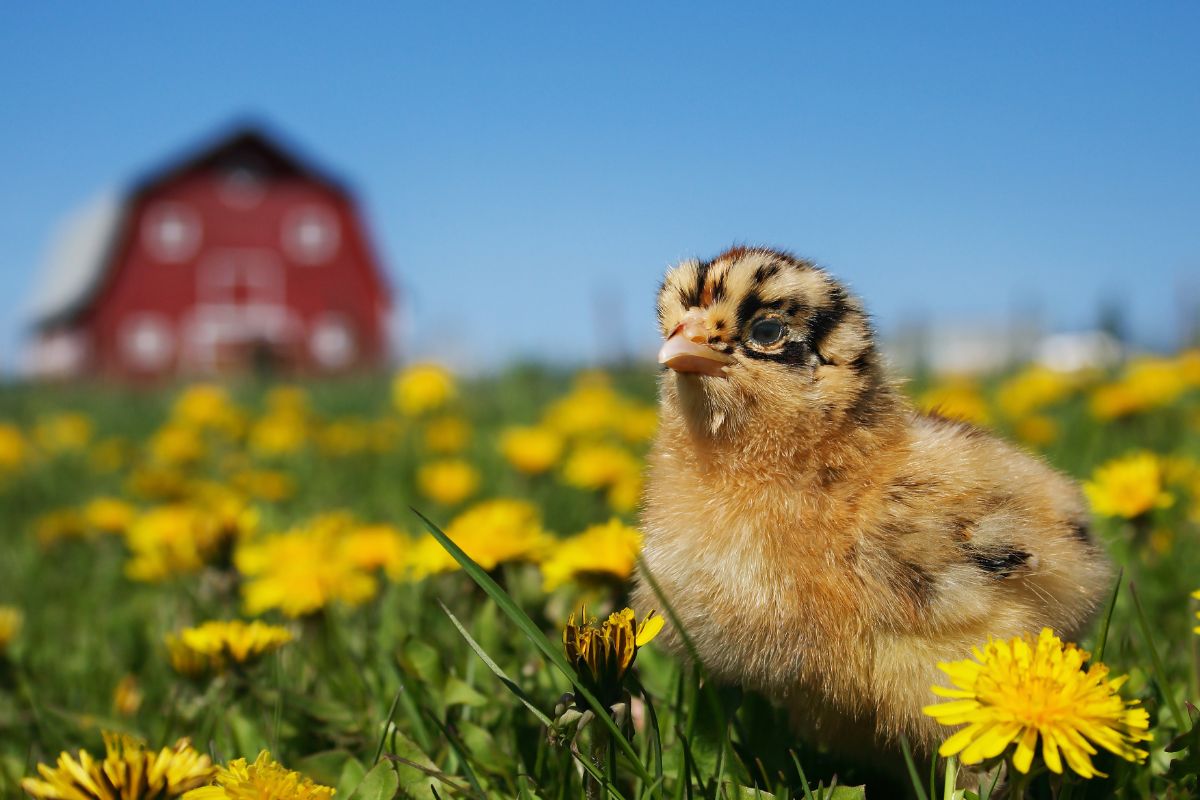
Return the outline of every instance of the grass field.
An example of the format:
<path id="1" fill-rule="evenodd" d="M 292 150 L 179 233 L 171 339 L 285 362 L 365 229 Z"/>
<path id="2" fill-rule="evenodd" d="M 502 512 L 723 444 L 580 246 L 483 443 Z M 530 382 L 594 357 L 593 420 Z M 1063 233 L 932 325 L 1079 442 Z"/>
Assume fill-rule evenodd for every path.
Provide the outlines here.
<path id="1" fill-rule="evenodd" d="M 785 717 L 761 697 L 702 681 L 702 670 L 634 639 L 651 608 L 612 621 L 607 646 L 584 629 L 564 653 L 563 628 L 582 605 L 601 620 L 624 607 L 637 546 L 636 517 L 643 454 L 654 432 L 654 373 L 648 369 L 569 375 L 526 366 L 490 379 L 457 383 L 436 367 L 418 367 L 394 377 L 298 387 L 245 384 L 132 391 L 100 386 L 8 386 L 0 395 L 0 795 L 22 797 L 21 779 L 47 774 L 24 790 L 43 797 L 108 797 L 55 765 L 61 751 L 104 756 L 103 732 L 128 733 L 156 752 L 187 736 L 196 750 L 164 755 L 172 770 L 119 797 L 172 797 L 215 779 L 204 755 L 220 766 L 219 785 L 192 797 L 320 797 L 333 786 L 339 798 L 526 797 L 891 797 L 902 791 L 948 798 L 943 764 L 914 763 L 915 786 L 860 785 L 869 774 L 788 736 Z M 1098 535 L 1124 572 L 1114 602 L 1080 645 L 1128 680 L 1119 691 L 1149 712 L 1148 757 L 1136 764 L 1102 752 L 1093 762 L 1108 777 L 1049 774 L 1036 758 L 1028 791 L 1034 797 L 1194 797 L 1199 790 L 1200 731 L 1193 729 L 1200 692 L 1195 590 L 1200 586 L 1200 352 L 1134 361 L 1109 374 L 1061 375 L 1030 367 L 984 380 L 930 379 L 909 385 L 918 402 L 999 430 L 1090 485 Z M 139 744 L 111 738 L 110 767 L 143 762 Z M 200 625 L 234 619 L 268 623 L 244 631 Z M 465 551 L 466 568 L 443 546 L 441 529 Z M 272 759 L 241 768 L 263 751 Z"/>

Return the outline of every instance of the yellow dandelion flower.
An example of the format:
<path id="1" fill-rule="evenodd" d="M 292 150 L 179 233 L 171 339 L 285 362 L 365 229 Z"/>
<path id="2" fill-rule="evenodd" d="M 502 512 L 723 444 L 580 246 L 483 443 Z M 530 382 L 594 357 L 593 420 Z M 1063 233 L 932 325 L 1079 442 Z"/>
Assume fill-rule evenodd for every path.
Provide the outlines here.
<path id="1" fill-rule="evenodd" d="M 1189 387 L 1200 387 L 1200 348 L 1185 351 L 1177 356 L 1175 360 L 1181 377 L 1185 384 Z"/>
<path id="2" fill-rule="evenodd" d="M 1135 518 L 1154 509 L 1170 507 L 1175 498 L 1163 488 L 1163 466 L 1161 460 L 1153 453 L 1142 451 L 1107 462 L 1096 469 L 1092 480 L 1084 482 L 1084 490 L 1094 510 L 1104 516 Z"/>
<path id="3" fill-rule="evenodd" d="M 459 504 L 475 493 L 479 487 L 480 479 L 479 471 L 469 463 L 460 459 L 446 459 L 425 464 L 418 469 L 417 476 L 418 486 L 422 494 L 439 503 L 450 506 Z"/>
<path id="4" fill-rule="evenodd" d="M 425 448 L 432 452 L 446 454 L 455 454 L 461 452 L 469 443 L 471 435 L 471 429 L 468 423 L 461 417 L 447 415 L 430 420 L 426 425 L 422 435 Z"/>
<path id="5" fill-rule="evenodd" d="M 493 569 L 501 563 L 520 560 L 535 561 L 539 559 L 552 540 L 541 526 L 536 507 L 525 500 L 495 499 L 472 506 L 452 520 L 444 532 L 475 561 L 485 569 Z M 458 569 L 459 565 L 432 536 L 427 536 L 414 543 L 409 555 L 409 566 L 412 577 L 419 579 L 429 575 Z"/>
<path id="6" fill-rule="evenodd" d="M 606 489 L 641 473 L 642 465 L 634 455 L 622 447 L 603 443 L 587 443 L 579 446 L 569 455 L 563 467 L 563 479 L 570 485 L 586 489 Z"/>
<path id="7" fill-rule="evenodd" d="M 19 428 L 7 423 L 0 423 L 0 472 L 16 470 L 25 463 L 28 455 L 28 446 L 24 436 Z"/>
<path id="8" fill-rule="evenodd" d="M 545 412 L 544 421 L 547 426 L 566 437 L 581 437 L 594 436 L 616 429 L 623 409 L 623 398 L 611 388 L 608 376 L 600 372 L 587 372 L 579 375 L 571 391 L 550 405 Z"/>
<path id="9" fill-rule="evenodd" d="M 1163 358 L 1141 358 L 1131 362 L 1117 380 L 1099 388 L 1094 392 L 1090 402 L 1092 414 L 1100 420 L 1108 420 L 1171 405 L 1188 389 L 1186 362 Z"/>
<path id="10" fill-rule="evenodd" d="M 1110 678 L 1107 666 L 1096 662 L 1082 669 L 1091 656 L 1071 643 L 1065 644 L 1046 627 L 1036 639 L 1028 635 L 1005 641 L 990 641 L 982 652 L 976 647 L 973 659 L 937 665 L 949 676 L 955 688 L 933 687 L 934 693 L 952 701 L 924 707 L 924 712 L 945 725 L 964 725 L 942 744 L 939 753 L 944 757 L 958 755 L 964 764 L 976 764 L 1002 754 L 1013 744 L 1012 765 L 1021 772 L 1028 774 L 1040 736 L 1043 762 L 1052 772 L 1063 773 L 1063 758 L 1071 769 L 1086 779 L 1100 774 L 1090 761 L 1099 746 L 1126 760 L 1141 762 L 1149 755 L 1137 745 L 1150 740 L 1148 713 L 1134 701 L 1125 701 L 1118 692 L 1126 677 Z"/>
<path id="11" fill-rule="evenodd" d="M 65 752 L 61 753 L 55 766 L 38 764 L 39 778 L 25 778 L 20 785 L 33 798 L 83 800 L 149 800 L 153 798 L 175 798 L 210 781 L 216 773 L 209 757 L 195 750 L 187 739 L 180 739 L 173 748 L 163 748 L 157 753 L 147 750 L 144 743 L 132 737 L 105 732 L 104 737 L 106 757 L 99 761 L 82 749 L 76 758 Z"/>
<path id="12" fill-rule="evenodd" d="M 136 714 L 140 708 L 144 697 L 138 681 L 135 675 L 127 674 L 121 678 L 114 691 L 113 704 L 113 709 L 119 716 L 130 717 Z"/>
<path id="13" fill-rule="evenodd" d="M 86 415 L 75 412 L 63 412 L 42 417 L 35 423 L 34 438 L 41 449 L 50 454 L 58 454 L 83 451 L 91 440 L 93 429 L 92 421 Z"/>
<path id="14" fill-rule="evenodd" d="M 922 393 L 918 400 L 919 406 L 925 411 L 949 418 L 985 426 L 990 423 L 991 417 L 987 404 L 978 385 L 974 380 L 963 377 L 950 377 Z"/>
<path id="15" fill-rule="evenodd" d="M 456 389 L 453 377 L 445 368 L 435 364 L 417 364 L 404 370 L 395 377 L 392 386 L 393 400 L 397 409 L 405 416 L 418 416 L 443 406 L 455 396 Z"/>
<path id="16" fill-rule="evenodd" d="M 223 387 L 213 384 L 197 384 L 185 388 L 177 397 L 172 407 L 171 416 L 176 423 L 186 426 L 204 430 L 209 430 L 231 436 L 238 435 L 243 425 L 242 414 L 230 399 L 228 393 Z"/>
<path id="17" fill-rule="evenodd" d="M 138 515 L 124 535 L 132 557 L 126 566 L 126 574 L 134 580 L 157 582 L 176 575 L 199 571 L 220 545 L 233 532 L 224 526 L 214 517 L 191 505 L 173 504 L 152 508 Z"/>
<path id="18" fill-rule="evenodd" d="M 314 613 L 334 601 L 356 606 L 374 596 L 377 590 L 376 579 L 348 558 L 342 543 L 343 527 L 319 521 L 286 533 L 271 535 L 255 541 L 239 544 L 233 560 L 245 579 L 242 590 L 246 614 L 256 615 L 277 607 L 287 616 L 296 617 Z"/>
<path id="19" fill-rule="evenodd" d="M 1018 419 L 1014 424 L 1014 432 L 1020 440 L 1031 445 L 1042 447 L 1052 443 L 1059 437 L 1059 426 L 1054 420 L 1046 416 L 1036 414 Z"/>
<path id="20" fill-rule="evenodd" d="M 151 457 L 155 462 L 166 465 L 188 465 L 201 460 L 206 452 L 206 446 L 200 432 L 195 428 L 175 423 L 168 423 L 156 431 L 151 438 L 148 445 Z"/>
<path id="21" fill-rule="evenodd" d="M 658 423 L 658 408 L 652 405 L 628 404 L 622 413 L 617 423 L 620 434 L 627 441 L 631 443 L 641 443 L 651 440 L 657 431 Z"/>
<path id="22" fill-rule="evenodd" d="M 136 516 L 138 510 L 131 504 L 118 498 L 106 497 L 96 497 L 87 503 L 83 510 L 83 518 L 86 524 L 90 529 L 111 534 L 120 534 L 126 531 Z"/>
<path id="23" fill-rule="evenodd" d="M 393 526 L 384 524 L 355 526 L 342 536 L 342 547 L 347 559 L 359 568 L 368 571 L 383 569 L 391 577 L 396 578 L 401 576 L 407 562 L 408 551 L 411 545 L 408 536 Z"/>
<path id="24" fill-rule="evenodd" d="M 516 470 L 529 475 L 544 473 L 557 463 L 562 453 L 564 445 L 562 436 L 551 428 L 543 426 L 530 426 L 526 427 L 513 426 L 504 429 L 501 433 L 499 443 L 499 450 L 505 458 Z"/>
<path id="25" fill-rule="evenodd" d="M 167 636 L 166 641 L 172 664 L 181 667 L 178 671 L 186 675 L 195 675 L 197 666 L 216 672 L 224 671 L 231 664 L 242 665 L 251 663 L 292 641 L 292 635 L 286 628 L 270 625 L 256 620 L 248 623 L 238 620 L 225 621 L 210 621 Z"/>
<path id="26" fill-rule="evenodd" d="M 999 408 L 1009 419 L 1019 419 L 1064 401 L 1076 391 L 1080 383 L 1079 376 L 1032 364 L 1006 380 L 997 390 L 996 401 Z"/>
<path id="27" fill-rule="evenodd" d="M 552 591 L 570 580 L 595 575 L 600 575 L 625 580 L 631 575 L 642 540 L 640 532 L 615 518 L 607 523 L 589 527 L 581 533 L 563 540 L 552 546 L 549 553 L 540 564 L 545 591 Z"/>
<path id="28" fill-rule="evenodd" d="M 0 656 L 5 652 L 10 644 L 20 632 L 24 618 L 22 612 L 17 608 L 10 606 L 0 606 Z"/>
<path id="29" fill-rule="evenodd" d="M 235 759 L 225 767 L 218 768 L 214 785 L 192 790 L 184 795 L 184 800 L 330 800 L 336 791 L 332 788 L 316 783 L 302 774 L 287 769 L 273 760 L 268 752 L 263 750 L 252 764 L 247 764 L 246 759 Z"/>
<path id="30" fill-rule="evenodd" d="M 249 446 L 252 451 L 262 456 L 271 457 L 291 455 L 303 449 L 308 440 L 308 420 L 298 413 L 287 411 L 271 411 L 255 421 L 249 430 Z"/>
<path id="31" fill-rule="evenodd" d="M 663 625 L 662 618 L 651 612 L 638 624 L 634 610 L 628 608 L 612 613 L 599 626 L 595 618 L 587 618 L 586 609 L 581 608 L 579 624 L 572 612 L 563 631 L 564 652 L 568 661 L 583 681 L 607 707 L 620 697 L 624 676 L 635 660 L 639 648 L 647 644 L 657 636 Z"/>

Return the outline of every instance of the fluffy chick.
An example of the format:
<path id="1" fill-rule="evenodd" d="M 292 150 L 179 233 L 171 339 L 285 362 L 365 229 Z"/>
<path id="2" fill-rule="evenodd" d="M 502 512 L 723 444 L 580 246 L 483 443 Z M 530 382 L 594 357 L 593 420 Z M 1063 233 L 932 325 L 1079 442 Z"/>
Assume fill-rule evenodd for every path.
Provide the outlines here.
<path id="1" fill-rule="evenodd" d="M 944 681 L 936 662 L 967 657 L 972 646 L 1049 626 L 1068 638 L 1079 632 L 1105 592 L 1111 568 L 1089 534 L 1089 513 L 1076 484 L 1041 461 L 968 424 L 916 412 L 884 374 L 867 314 L 843 285 L 807 261 L 767 249 L 735 248 L 708 262 L 685 261 L 669 271 L 657 298 L 663 336 L 660 429 L 651 453 L 643 519 L 645 561 L 715 678 L 757 689 L 787 707 L 799 730 L 837 750 L 861 754 L 865 744 L 891 753 L 903 733 L 926 755 L 944 738 L 944 729 L 920 711 L 935 699 L 929 687 Z M 643 578 L 634 591 L 640 608 L 660 605 Z"/>

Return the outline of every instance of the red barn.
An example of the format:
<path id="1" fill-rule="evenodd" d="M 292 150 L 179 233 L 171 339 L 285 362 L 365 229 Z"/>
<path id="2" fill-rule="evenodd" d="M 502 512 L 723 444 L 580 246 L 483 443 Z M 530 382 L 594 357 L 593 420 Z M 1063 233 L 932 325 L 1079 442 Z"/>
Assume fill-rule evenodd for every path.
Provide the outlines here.
<path id="1" fill-rule="evenodd" d="M 263 368 L 302 373 L 342 372 L 381 364 L 388 355 L 389 290 L 351 195 L 340 183 L 310 166 L 257 129 L 242 129 L 146 178 L 123 197 L 107 198 L 76 218 L 56 241 L 44 278 L 44 289 L 35 304 L 35 329 L 29 356 L 29 369 L 41 375 L 147 378 L 178 374 L 208 374 Z"/>

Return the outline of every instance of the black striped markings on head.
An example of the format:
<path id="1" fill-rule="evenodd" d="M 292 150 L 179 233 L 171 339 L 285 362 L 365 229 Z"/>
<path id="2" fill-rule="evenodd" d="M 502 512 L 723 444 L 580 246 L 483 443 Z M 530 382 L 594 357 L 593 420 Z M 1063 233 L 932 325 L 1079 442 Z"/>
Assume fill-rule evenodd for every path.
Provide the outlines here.
<path id="1" fill-rule="evenodd" d="M 1011 547 L 1002 547 L 986 550 L 969 549 L 968 557 L 979 568 L 996 578 L 1006 578 L 1011 576 L 1026 565 L 1031 557 L 1030 553 Z"/>

